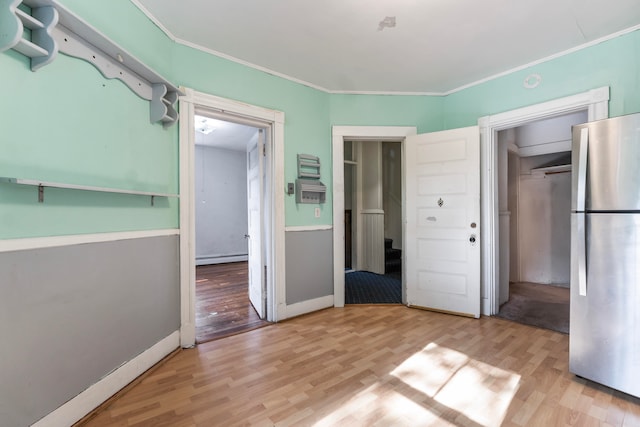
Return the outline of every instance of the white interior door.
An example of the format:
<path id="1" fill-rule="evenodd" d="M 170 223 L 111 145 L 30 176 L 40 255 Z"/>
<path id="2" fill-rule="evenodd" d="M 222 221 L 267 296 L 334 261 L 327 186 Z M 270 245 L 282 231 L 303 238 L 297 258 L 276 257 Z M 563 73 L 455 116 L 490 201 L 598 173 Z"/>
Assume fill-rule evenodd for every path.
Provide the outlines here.
<path id="1" fill-rule="evenodd" d="M 248 226 L 248 265 L 249 299 L 261 319 L 265 319 L 266 307 L 264 269 L 263 236 L 262 223 L 263 199 L 264 137 L 265 131 L 259 130 L 255 143 L 251 143 L 247 151 L 247 170 Z"/>
<path id="2" fill-rule="evenodd" d="M 472 127 L 406 137 L 405 145 L 406 219 L 405 237 L 407 305 L 476 317 L 480 316 L 480 218 L 479 127 Z"/>

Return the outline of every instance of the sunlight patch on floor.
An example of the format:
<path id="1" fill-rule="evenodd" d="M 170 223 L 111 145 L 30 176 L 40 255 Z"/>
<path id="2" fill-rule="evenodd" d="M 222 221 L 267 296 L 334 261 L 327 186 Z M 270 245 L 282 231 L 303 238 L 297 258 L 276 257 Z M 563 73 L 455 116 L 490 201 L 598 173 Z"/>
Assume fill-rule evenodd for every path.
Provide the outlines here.
<path id="1" fill-rule="evenodd" d="M 500 426 L 504 420 L 508 408 L 519 386 L 521 376 L 470 358 L 463 353 L 431 343 L 422 350 L 411 356 L 385 376 L 368 385 L 364 381 L 363 388 L 344 401 L 336 403 L 333 411 L 314 424 L 315 427 L 330 426 L 364 422 L 371 426 L 455 426 L 461 425 L 480 427 Z"/>
<path id="2" fill-rule="evenodd" d="M 414 389 L 433 399 L 435 408 L 439 404 L 458 413 L 460 418 L 470 420 L 484 427 L 499 426 L 503 421 L 510 403 L 519 387 L 520 375 L 472 359 L 460 352 L 431 343 L 420 352 L 416 353 L 391 372 L 391 375 L 401 380 Z"/>

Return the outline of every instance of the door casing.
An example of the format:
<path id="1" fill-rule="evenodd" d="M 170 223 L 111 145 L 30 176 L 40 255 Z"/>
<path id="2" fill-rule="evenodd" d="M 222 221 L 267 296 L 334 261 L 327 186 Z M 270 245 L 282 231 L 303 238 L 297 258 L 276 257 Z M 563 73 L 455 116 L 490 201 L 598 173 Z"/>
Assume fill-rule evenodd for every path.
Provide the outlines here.
<path id="1" fill-rule="evenodd" d="M 498 131 L 520 126 L 531 122 L 577 111 L 588 111 L 588 121 L 598 120 L 608 118 L 609 87 L 605 86 L 574 95 L 497 114 L 478 118 L 478 125 L 480 129 L 481 171 L 481 263 L 482 276 L 481 289 L 481 310 L 483 315 L 493 315 L 499 313 L 499 218 L 498 195 Z"/>
<path id="2" fill-rule="evenodd" d="M 285 297 L 285 222 L 283 206 L 285 194 L 281 189 L 285 187 L 284 180 L 284 113 L 199 92 L 189 88 L 181 88 L 185 94 L 179 99 L 180 121 L 179 131 L 180 203 L 179 211 L 180 219 L 180 281 L 181 315 L 180 340 L 182 347 L 186 348 L 195 346 L 195 230 L 194 139 L 194 117 L 196 108 L 202 108 L 212 112 L 259 123 L 264 127 L 271 127 L 271 143 L 267 147 L 267 167 L 270 171 L 270 179 L 265 189 L 267 196 L 265 202 L 265 234 L 268 241 L 265 246 L 267 271 L 267 320 L 275 322 L 284 318 L 286 306 Z"/>
<path id="3" fill-rule="evenodd" d="M 403 142 L 406 136 L 417 134 L 417 127 L 383 126 L 332 126 L 333 194 L 333 239 L 334 271 L 334 307 L 344 307 L 344 215 L 344 141 L 392 141 Z M 403 182 L 403 199 L 405 186 Z"/>
<path id="4" fill-rule="evenodd" d="M 480 133 L 481 223 L 481 313 L 485 315 L 497 314 L 499 307 L 499 229 L 497 148 L 498 140 L 498 131 L 522 125 L 534 121 L 572 112 L 587 110 L 589 121 L 608 118 L 609 87 L 605 86 L 569 96 L 493 115 L 478 118 Z M 374 126 L 332 126 L 333 198 L 334 297 L 334 307 L 344 307 L 344 168 L 344 140 L 376 140 L 403 141 L 406 136 L 417 134 L 416 127 Z"/>

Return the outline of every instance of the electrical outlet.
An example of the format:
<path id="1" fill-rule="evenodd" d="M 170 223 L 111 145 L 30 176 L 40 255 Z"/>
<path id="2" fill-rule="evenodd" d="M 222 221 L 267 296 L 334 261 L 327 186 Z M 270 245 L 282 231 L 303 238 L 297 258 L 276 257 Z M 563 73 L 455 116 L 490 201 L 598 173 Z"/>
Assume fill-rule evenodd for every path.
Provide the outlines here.
<path id="1" fill-rule="evenodd" d="M 315 217 L 318 218 L 320 217 L 320 209 L 321 208 L 317 207 L 315 209 Z"/>

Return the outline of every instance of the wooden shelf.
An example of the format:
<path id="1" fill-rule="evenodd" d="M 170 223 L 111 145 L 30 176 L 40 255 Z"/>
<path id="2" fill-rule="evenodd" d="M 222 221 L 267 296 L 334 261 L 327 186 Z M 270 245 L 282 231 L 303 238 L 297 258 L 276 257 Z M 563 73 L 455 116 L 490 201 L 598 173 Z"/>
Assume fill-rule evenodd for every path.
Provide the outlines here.
<path id="1" fill-rule="evenodd" d="M 566 165 L 561 165 L 545 167 L 531 169 L 531 174 L 546 174 L 544 175 L 551 174 L 564 173 L 571 172 L 571 164 L 564 164 Z"/>
<path id="2" fill-rule="evenodd" d="M 22 54 L 31 58 L 44 57 L 48 55 L 48 52 L 44 49 L 28 40 L 24 39 L 20 39 L 16 45 L 12 48 Z"/>
<path id="3" fill-rule="evenodd" d="M 32 30 L 41 29 L 45 28 L 44 24 L 30 15 L 20 9 L 16 9 L 16 14 L 19 18 L 24 26 L 25 27 Z"/>
<path id="4" fill-rule="evenodd" d="M 9 177 L 0 177 L 0 183 L 3 183 L 34 186 L 39 188 L 38 201 L 42 203 L 44 200 L 44 187 L 76 190 L 109 193 L 125 194 L 151 197 L 151 203 L 153 206 L 155 197 L 172 197 L 179 198 L 178 194 L 129 190 L 104 187 L 89 186 L 61 183 Z"/>

